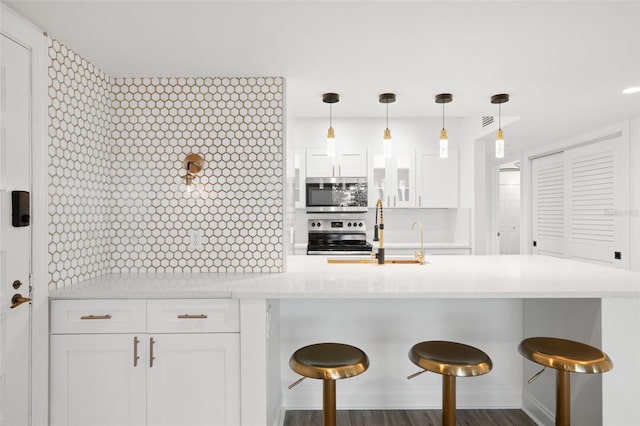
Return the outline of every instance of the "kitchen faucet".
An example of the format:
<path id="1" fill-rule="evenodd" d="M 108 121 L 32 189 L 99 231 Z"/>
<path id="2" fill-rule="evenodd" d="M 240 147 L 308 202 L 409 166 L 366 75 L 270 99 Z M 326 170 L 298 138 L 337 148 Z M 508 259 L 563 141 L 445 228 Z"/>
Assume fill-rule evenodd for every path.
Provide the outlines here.
<path id="1" fill-rule="evenodd" d="M 419 225 L 421 240 L 420 239 L 421 246 L 419 247 L 421 247 L 420 251 L 416 251 L 414 254 L 416 258 L 422 266 L 423 265 L 425 264 L 424 242 L 424 234 L 423 225 L 419 222 L 414 222 L 411 229 L 414 229 L 415 225 Z"/>
<path id="2" fill-rule="evenodd" d="M 377 256 L 378 264 L 384 265 L 385 263 L 384 235 L 384 223 L 383 212 L 382 199 L 379 198 L 376 203 L 376 221 L 378 218 L 378 210 L 379 212 L 379 222 L 378 226 L 379 232 L 379 243 Z"/>

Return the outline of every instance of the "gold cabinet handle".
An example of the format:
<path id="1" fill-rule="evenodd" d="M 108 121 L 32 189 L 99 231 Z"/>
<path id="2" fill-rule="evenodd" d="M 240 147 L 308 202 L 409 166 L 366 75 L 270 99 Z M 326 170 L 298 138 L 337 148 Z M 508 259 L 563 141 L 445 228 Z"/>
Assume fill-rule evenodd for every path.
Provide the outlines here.
<path id="1" fill-rule="evenodd" d="M 398 197 L 394 196 L 394 207 L 396 207 L 397 198 Z"/>
<path id="2" fill-rule="evenodd" d="M 419 197 L 419 204 L 418 202 L 420 208 L 421 206 L 421 195 L 419 195 L 418 199 Z"/>
<path id="3" fill-rule="evenodd" d="M 138 361 L 140 358 L 138 355 L 138 348 L 139 340 L 136 335 L 133 340 L 133 366 L 136 367 L 137 367 Z"/>
<path id="4" fill-rule="evenodd" d="M 390 196 L 388 196 L 387 205 L 387 207 L 390 207 L 391 203 L 390 202 Z"/>
<path id="5" fill-rule="evenodd" d="M 109 314 L 101 315 L 92 315 L 94 314 L 90 315 L 81 316 L 80 320 L 108 320 L 112 318 L 113 317 Z"/>
<path id="6" fill-rule="evenodd" d="M 338 175 L 339 177 L 343 176 L 341 174 L 341 165 L 339 165 L 338 168 Z"/>
<path id="7" fill-rule="evenodd" d="M 153 367 L 153 363 L 155 359 L 154 352 L 154 347 L 155 341 L 153 337 L 150 337 L 150 341 L 149 360 L 149 367 L 151 368 Z"/>
<path id="8" fill-rule="evenodd" d="M 332 177 L 335 177 L 335 165 L 332 165 Z"/>
<path id="9" fill-rule="evenodd" d="M 181 314 L 176 316 L 179 319 L 204 319 L 208 318 L 208 315 L 204 314 L 199 314 L 195 315 L 191 314 Z"/>
<path id="10" fill-rule="evenodd" d="M 12 309 L 17 307 L 24 303 L 30 302 L 32 299 L 27 297 L 23 297 L 21 294 L 18 293 L 13 296 L 11 300 L 11 304 L 10 308 Z"/>

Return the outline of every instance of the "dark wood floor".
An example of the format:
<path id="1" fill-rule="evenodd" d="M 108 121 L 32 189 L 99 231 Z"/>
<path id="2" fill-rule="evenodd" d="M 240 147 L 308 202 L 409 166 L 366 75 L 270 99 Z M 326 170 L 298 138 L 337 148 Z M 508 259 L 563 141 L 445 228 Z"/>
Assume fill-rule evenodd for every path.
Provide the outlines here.
<path id="1" fill-rule="evenodd" d="M 441 425 L 441 410 L 337 410 L 337 426 L 412 426 Z M 536 426 L 535 422 L 526 415 L 522 410 L 510 409 L 506 410 L 457 410 L 457 425 L 470 426 Z M 288 410 L 285 416 L 284 426 L 322 426 L 322 414 L 320 410 Z"/>

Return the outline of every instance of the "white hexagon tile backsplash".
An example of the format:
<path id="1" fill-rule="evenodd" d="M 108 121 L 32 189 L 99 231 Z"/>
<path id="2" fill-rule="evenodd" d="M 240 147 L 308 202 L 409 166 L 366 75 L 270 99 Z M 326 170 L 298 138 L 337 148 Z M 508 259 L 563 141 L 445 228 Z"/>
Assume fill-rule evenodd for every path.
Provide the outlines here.
<path id="1" fill-rule="evenodd" d="M 50 52 L 50 191 L 50 269 L 52 285 L 59 287 L 109 272 L 279 272 L 283 270 L 283 248 L 284 84 L 281 78 L 262 77 L 152 78 L 109 78 L 81 57 L 55 40 L 51 40 Z M 183 188 L 183 160 L 189 152 L 203 156 L 206 165 L 194 180 L 196 190 L 188 194 Z M 201 248 L 191 245 L 192 233 L 201 234 Z"/>

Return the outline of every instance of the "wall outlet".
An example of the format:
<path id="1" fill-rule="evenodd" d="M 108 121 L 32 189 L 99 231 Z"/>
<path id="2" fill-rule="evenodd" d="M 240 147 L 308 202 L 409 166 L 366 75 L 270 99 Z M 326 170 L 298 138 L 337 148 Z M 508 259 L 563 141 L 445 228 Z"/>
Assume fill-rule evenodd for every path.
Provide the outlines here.
<path id="1" fill-rule="evenodd" d="M 192 250 L 201 250 L 203 247 L 202 238 L 203 240 L 203 231 L 199 229 L 195 230 L 191 230 L 190 235 L 190 242 L 189 249 Z"/>

